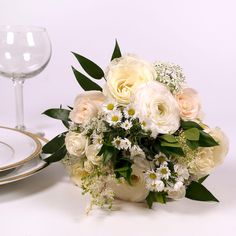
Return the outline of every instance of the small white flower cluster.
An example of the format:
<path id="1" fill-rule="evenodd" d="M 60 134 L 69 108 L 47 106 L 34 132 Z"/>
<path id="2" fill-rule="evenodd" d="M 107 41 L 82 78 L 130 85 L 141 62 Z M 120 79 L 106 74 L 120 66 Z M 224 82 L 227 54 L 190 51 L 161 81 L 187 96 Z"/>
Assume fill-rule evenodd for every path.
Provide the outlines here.
<path id="1" fill-rule="evenodd" d="M 162 83 L 167 85 L 173 93 L 178 92 L 182 89 L 185 84 L 185 76 L 183 73 L 182 68 L 178 65 L 172 63 L 156 62 L 154 65 L 157 75 L 157 80 Z"/>
<path id="2" fill-rule="evenodd" d="M 155 156 L 154 162 L 155 164 L 155 169 L 150 170 L 146 171 L 144 175 L 145 175 L 146 187 L 149 191 L 156 192 L 160 192 L 164 191 L 168 193 L 170 198 L 176 198 L 176 196 L 173 196 L 173 192 L 178 193 L 178 198 L 181 198 L 185 196 L 185 188 L 184 184 L 187 179 L 188 181 L 189 175 L 188 169 L 184 166 L 179 164 L 175 164 L 173 170 L 170 169 L 168 165 L 169 160 L 168 159 L 165 154 L 160 153 Z M 180 195 L 179 193 L 181 190 L 182 194 Z"/>

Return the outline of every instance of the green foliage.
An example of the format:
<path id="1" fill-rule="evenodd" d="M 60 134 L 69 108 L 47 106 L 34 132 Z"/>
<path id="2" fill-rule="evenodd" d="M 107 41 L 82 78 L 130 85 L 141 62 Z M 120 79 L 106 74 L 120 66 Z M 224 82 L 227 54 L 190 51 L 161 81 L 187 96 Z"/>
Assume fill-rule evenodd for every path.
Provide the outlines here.
<path id="1" fill-rule="evenodd" d="M 69 116 L 70 110 L 59 108 L 51 108 L 53 109 L 49 109 L 43 112 L 42 114 L 46 115 L 52 118 L 64 121 L 69 121 Z"/>
<path id="2" fill-rule="evenodd" d="M 53 154 L 51 155 L 45 159 L 43 157 L 42 159 L 49 164 L 50 163 L 59 161 L 64 158 L 67 153 L 66 147 L 65 144 L 65 134 L 68 132 L 65 132 L 61 134 L 53 138 L 53 139 L 43 146 L 42 151 L 43 154 Z"/>
<path id="3" fill-rule="evenodd" d="M 111 61 L 114 59 L 118 58 L 122 56 L 119 45 L 117 40 L 116 39 L 115 46 L 111 59 Z"/>
<path id="4" fill-rule="evenodd" d="M 166 203 L 166 199 L 167 193 L 163 192 L 151 192 L 151 190 L 146 198 L 146 201 L 149 208 L 151 209 L 154 202 L 158 202 L 162 204 L 165 204 Z"/>
<path id="5" fill-rule="evenodd" d="M 93 78 L 96 79 L 100 79 L 104 77 L 104 73 L 102 69 L 96 64 L 87 58 L 79 54 L 72 52 L 73 54 L 77 59 L 82 67 L 88 74 L 89 75 Z"/>
<path id="6" fill-rule="evenodd" d="M 202 183 L 208 178 L 209 174 L 203 177 L 198 180 L 198 183 Z"/>
<path id="7" fill-rule="evenodd" d="M 127 182 L 131 185 L 132 184 L 131 181 L 132 168 L 131 167 L 132 164 L 130 162 L 126 161 L 127 162 L 122 163 L 122 167 L 114 169 L 116 176 L 116 178 L 124 177 Z M 117 166 L 119 166 L 118 164 Z"/>
<path id="8" fill-rule="evenodd" d="M 184 134 L 187 140 L 194 141 L 198 141 L 200 136 L 200 133 L 198 128 L 191 128 L 186 130 L 185 129 Z"/>
<path id="9" fill-rule="evenodd" d="M 77 81 L 80 85 L 85 91 L 95 90 L 102 91 L 102 88 L 86 76 L 77 70 L 72 66 L 72 69 L 75 76 L 77 80 Z"/>
<path id="10" fill-rule="evenodd" d="M 185 197 L 193 200 L 204 201 L 212 201 L 219 202 L 219 200 L 218 199 L 214 197 L 214 195 L 207 190 L 200 182 L 192 181 L 190 185 L 188 186 L 186 190 L 186 194 Z"/>
<path id="11" fill-rule="evenodd" d="M 158 138 L 165 140 L 167 142 L 172 143 L 176 143 L 177 141 L 174 135 L 166 134 L 162 135 Z"/>
<path id="12" fill-rule="evenodd" d="M 202 147 L 210 147 L 217 146 L 218 144 L 214 139 L 214 138 L 207 133 L 203 131 L 200 131 L 199 146 Z"/>
<path id="13" fill-rule="evenodd" d="M 181 123 L 181 127 L 185 130 L 192 128 L 196 128 L 200 130 L 204 130 L 203 129 L 198 123 L 191 121 L 183 121 L 182 119 Z"/>

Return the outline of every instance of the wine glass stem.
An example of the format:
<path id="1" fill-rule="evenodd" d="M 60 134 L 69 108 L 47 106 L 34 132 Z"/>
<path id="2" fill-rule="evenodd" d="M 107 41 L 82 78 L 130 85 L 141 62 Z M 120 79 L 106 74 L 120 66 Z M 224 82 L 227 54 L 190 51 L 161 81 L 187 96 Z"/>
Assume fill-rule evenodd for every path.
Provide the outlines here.
<path id="1" fill-rule="evenodd" d="M 24 112 L 23 95 L 23 89 L 24 79 L 14 79 L 13 77 L 13 82 L 15 93 L 15 97 L 16 115 L 16 128 L 20 130 L 25 130 L 24 121 Z"/>

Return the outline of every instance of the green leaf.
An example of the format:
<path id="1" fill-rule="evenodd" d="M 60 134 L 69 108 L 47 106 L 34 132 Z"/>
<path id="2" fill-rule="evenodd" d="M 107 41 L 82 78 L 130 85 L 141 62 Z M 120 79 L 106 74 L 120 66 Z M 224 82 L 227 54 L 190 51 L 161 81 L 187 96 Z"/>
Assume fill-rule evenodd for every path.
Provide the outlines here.
<path id="1" fill-rule="evenodd" d="M 72 66 L 72 69 L 75 76 L 77 80 L 80 85 L 85 91 L 96 90 L 102 91 L 102 88 L 94 82 L 84 75 L 77 70 Z"/>
<path id="2" fill-rule="evenodd" d="M 96 79 L 100 79 L 104 77 L 104 73 L 102 69 L 96 64 L 87 58 L 86 58 L 79 54 L 72 52 L 73 54 L 77 59 L 82 67 L 88 74 L 89 75 L 93 78 Z"/>
<path id="3" fill-rule="evenodd" d="M 178 142 L 172 143 L 167 142 L 163 141 L 161 141 L 161 146 L 170 147 L 178 147 L 176 148 L 181 147 L 179 143 Z"/>
<path id="4" fill-rule="evenodd" d="M 162 135 L 161 134 L 160 138 L 170 143 L 176 143 L 177 141 L 174 135 L 166 134 Z"/>
<path id="5" fill-rule="evenodd" d="M 210 174 L 207 175 L 203 177 L 198 180 L 198 183 L 203 183 L 205 180 L 209 175 Z"/>
<path id="6" fill-rule="evenodd" d="M 218 199 L 214 197 L 214 195 L 207 190 L 202 184 L 198 182 L 192 181 L 190 185 L 188 186 L 186 190 L 186 193 L 185 197 L 193 200 L 204 201 L 212 201 L 219 202 L 219 200 Z"/>
<path id="7" fill-rule="evenodd" d="M 151 209 L 154 202 L 158 202 L 164 204 L 166 203 L 166 195 L 168 195 L 164 192 L 151 192 L 151 190 L 146 198 L 146 201 L 148 205 L 149 208 Z"/>
<path id="8" fill-rule="evenodd" d="M 214 138 L 207 133 L 203 131 L 200 131 L 199 146 L 202 147 L 211 147 L 219 145 L 214 139 Z"/>
<path id="9" fill-rule="evenodd" d="M 181 121 L 181 127 L 185 130 L 192 128 L 196 128 L 200 130 L 204 130 L 203 129 L 198 123 L 191 121 Z"/>
<path id="10" fill-rule="evenodd" d="M 57 162 L 63 159 L 67 153 L 67 150 L 65 145 L 64 145 L 54 153 L 45 159 L 42 158 L 43 160 L 49 164 L 55 162 Z"/>
<path id="11" fill-rule="evenodd" d="M 51 108 L 53 109 L 49 109 L 43 112 L 42 114 L 46 115 L 52 118 L 64 121 L 68 121 L 69 119 L 70 110 L 59 108 Z"/>
<path id="12" fill-rule="evenodd" d="M 122 56 L 119 45 L 117 41 L 116 39 L 115 46 L 111 59 L 111 61 L 116 58 L 120 58 Z"/>
<path id="13" fill-rule="evenodd" d="M 110 158 L 115 158 L 117 154 L 119 151 L 119 150 L 115 148 L 112 146 L 111 146 L 104 144 L 101 149 L 99 153 L 98 154 L 100 157 L 102 154 L 103 158 L 104 165 L 105 164 L 110 160 L 112 159 Z"/>
<path id="14" fill-rule="evenodd" d="M 199 145 L 198 141 L 194 141 L 186 140 L 186 144 L 193 150 L 196 150 L 199 146 Z"/>
<path id="15" fill-rule="evenodd" d="M 65 140 L 65 134 L 68 132 L 63 132 L 65 133 L 62 133 L 53 138 L 52 140 L 45 144 L 42 148 L 42 152 L 46 154 L 51 154 L 55 152 L 63 146 L 64 146 Z"/>
<path id="16" fill-rule="evenodd" d="M 184 131 L 184 136 L 185 134 L 186 139 L 193 141 L 198 141 L 200 136 L 200 134 L 199 129 L 195 128 L 192 128 L 188 129 Z"/>
<path id="17" fill-rule="evenodd" d="M 170 155 L 177 156 L 175 155 L 180 156 L 185 156 L 185 154 L 182 148 L 181 147 L 177 148 L 173 147 L 169 147 L 163 146 L 165 147 L 160 147 L 160 151 L 165 154 L 168 155 Z"/>
<path id="18" fill-rule="evenodd" d="M 68 121 L 64 121 L 64 119 L 62 122 L 64 126 L 68 129 L 70 128 L 70 125 Z"/>

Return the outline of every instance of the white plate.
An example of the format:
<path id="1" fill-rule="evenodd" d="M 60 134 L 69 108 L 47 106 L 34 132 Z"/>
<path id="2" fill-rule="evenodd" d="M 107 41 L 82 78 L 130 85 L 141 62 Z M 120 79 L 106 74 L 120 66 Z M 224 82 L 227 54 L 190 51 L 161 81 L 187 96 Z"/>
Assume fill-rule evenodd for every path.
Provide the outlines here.
<path id="1" fill-rule="evenodd" d="M 12 168 L 16 168 L 18 166 L 23 164 L 28 161 L 32 159 L 40 153 L 42 145 L 41 144 L 39 140 L 33 135 L 29 133 L 20 131 L 19 130 L 3 127 L 0 126 L 0 171 L 4 171 Z"/>
<path id="2" fill-rule="evenodd" d="M 47 163 L 42 160 L 41 159 L 38 155 L 37 157 L 18 167 L 14 169 L 3 171 L 5 172 L 0 172 L 0 185 L 2 185 L 24 179 L 37 173 L 48 165 Z M 46 142 L 46 140 L 40 138 L 40 141 L 43 146 Z M 46 158 L 47 157 L 46 155 L 42 158 Z"/>

